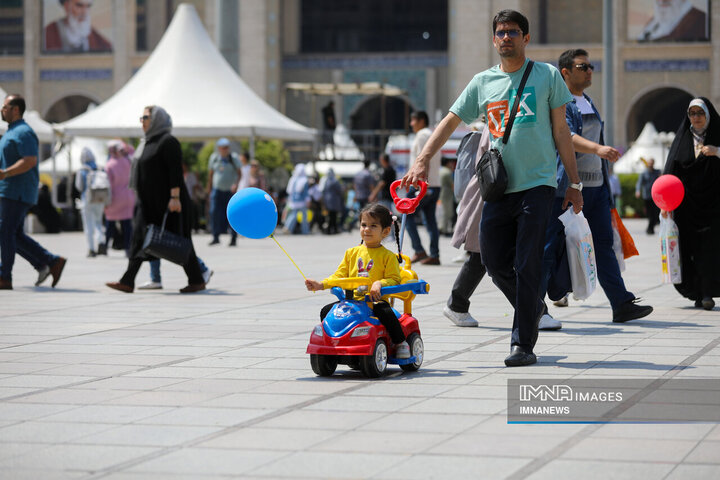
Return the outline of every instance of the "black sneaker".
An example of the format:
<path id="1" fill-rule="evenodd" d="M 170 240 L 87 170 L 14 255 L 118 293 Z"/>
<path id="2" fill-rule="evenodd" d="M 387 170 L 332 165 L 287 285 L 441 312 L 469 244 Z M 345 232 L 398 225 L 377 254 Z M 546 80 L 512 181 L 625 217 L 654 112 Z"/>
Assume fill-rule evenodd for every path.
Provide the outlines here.
<path id="1" fill-rule="evenodd" d="M 636 298 L 626 302 L 620 306 L 617 310 L 613 310 L 613 323 L 624 323 L 631 320 L 642 318 L 648 315 L 653 311 L 653 307 L 649 306 L 638 305 L 636 302 L 640 301 L 640 299 Z"/>

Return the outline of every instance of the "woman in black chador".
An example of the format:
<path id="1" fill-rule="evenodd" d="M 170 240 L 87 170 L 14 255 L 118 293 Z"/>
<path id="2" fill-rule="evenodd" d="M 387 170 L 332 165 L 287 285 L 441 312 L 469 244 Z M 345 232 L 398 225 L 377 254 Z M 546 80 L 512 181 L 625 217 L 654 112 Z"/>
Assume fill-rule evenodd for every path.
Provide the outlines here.
<path id="1" fill-rule="evenodd" d="M 145 107 L 141 122 L 145 136 L 135 154 L 130 184 L 137 194 L 137 199 L 133 221 L 133 234 L 127 271 L 118 282 L 107 282 L 108 287 L 128 293 L 133 292 L 135 278 L 143 261 L 153 259 L 141 252 L 147 225 L 161 225 L 165 211 L 169 211 L 165 229 L 190 239 L 192 226 L 191 217 L 191 201 L 184 182 L 181 162 L 182 158 L 181 148 L 177 139 L 171 135 L 172 120 L 165 110 L 157 106 Z M 191 293 L 205 289 L 205 285 L 195 252 L 192 247 L 187 263 L 183 266 L 188 279 L 188 285 L 179 291 L 182 293 Z"/>
<path id="2" fill-rule="evenodd" d="M 672 144 L 664 170 L 664 174 L 673 174 L 682 181 L 685 191 L 684 199 L 673 215 L 679 230 L 682 276 L 683 282 L 674 286 L 683 296 L 695 301 L 695 306 L 710 310 L 714 307 L 713 297 L 720 297 L 720 151 L 720 117 L 711 102 L 703 96 L 691 101 L 685 118 Z"/>

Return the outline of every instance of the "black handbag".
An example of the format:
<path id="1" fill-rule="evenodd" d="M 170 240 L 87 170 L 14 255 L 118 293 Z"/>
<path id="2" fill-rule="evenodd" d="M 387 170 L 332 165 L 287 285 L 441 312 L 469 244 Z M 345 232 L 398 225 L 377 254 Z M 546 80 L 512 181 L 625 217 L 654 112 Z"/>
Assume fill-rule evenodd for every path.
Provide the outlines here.
<path id="1" fill-rule="evenodd" d="M 169 211 L 166 211 L 161 226 L 153 225 L 148 225 L 142 249 L 145 254 L 155 257 L 167 260 L 178 265 L 186 265 L 192 248 L 191 240 L 164 229 Z M 181 221 L 181 231 L 182 229 L 182 219 Z"/>
<path id="2" fill-rule="evenodd" d="M 479 183 L 479 189 L 483 200 L 491 202 L 499 200 L 503 196 L 508 184 L 508 176 L 503 161 L 501 152 L 495 148 L 490 148 L 484 152 L 480 160 L 476 166 L 476 172 Z M 523 90 L 533 66 L 534 61 L 530 60 L 523 74 L 502 140 L 503 144 L 507 143 L 519 106 Z"/>

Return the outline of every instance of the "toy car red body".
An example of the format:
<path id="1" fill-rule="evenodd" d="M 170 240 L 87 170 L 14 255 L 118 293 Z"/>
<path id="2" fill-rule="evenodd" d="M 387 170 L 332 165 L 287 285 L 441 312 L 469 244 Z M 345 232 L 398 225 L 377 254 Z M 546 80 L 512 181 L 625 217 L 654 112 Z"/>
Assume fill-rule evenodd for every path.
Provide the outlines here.
<path id="1" fill-rule="evenodd" d="M 369 285 L 369 279 L 365 277 L 338 279 L 331 281 L 332 291 L 340 301 L 334 305 L 323 321 L 313 329 L 306 353 L 310 354 L 311 365 L 314 372 L 321 376 L 328 376 L 334 373 L 338 364 L 345 364 L 360 370 L 368 377 L 378 377 L 384 374 L 388 364 L 398 364 L 404 371 L 417 371 L 423 362 L 424 348 L 417 319 L 412 316 L 410 305 L 415 295 L 427 293 L 429 289 L 427 282 L 419 280 L 409 267 L 400 271 L 406 282 L 392 287 L 383 287 L 381 294 L 404 300 L 404 313 L 400 313 L 393 309 L 398 317 L 410 347 L 411 357 L 407 359 L 394 358 L 395 348 L 386 329 L 373 314 L 366 301 L 353 300 L 353 290 L 363 285 Z"/>

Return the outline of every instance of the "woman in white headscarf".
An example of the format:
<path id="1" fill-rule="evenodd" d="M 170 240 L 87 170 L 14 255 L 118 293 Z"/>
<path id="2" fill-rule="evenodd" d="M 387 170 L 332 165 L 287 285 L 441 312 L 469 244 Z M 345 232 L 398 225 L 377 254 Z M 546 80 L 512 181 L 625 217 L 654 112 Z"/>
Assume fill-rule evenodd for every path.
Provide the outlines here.
<path id="1" fill-rule="evenodd" d="M 75 187 L 81 194 L 79 202 L 84 231 L 88 247 L 88 257 L 95 257 L 100 249 L 104 247 L 103 214 L 104 208 L 106 203 L 102 199 L 94 198 L 91 189 L 94 176 L 99 172 L 94 155 L 89 148 L 83 147 L 81 154 L 82 167 L 77 173 L 75 179 Z M 107 195 L 104 200 L 109 199 L 110 190 L 108 184 Z M 101 250 L 100 253 L 106 253 L 106 251 Z"/>
<path id="2" fill-rule="evenodd" d="M 155 259 L 141 252 L 146 231 L 148 225 L 161 225 L 166 211 L 169 211 L 165 229 L 190 239 L 192 226 L 191 220 L 191 201 L 184 182 L 182 167 L 182 154 L 180 144 L 176 138 L 171 135 L 172 120 L 165 110 L 158 106 L 150 106 L 145 108 L 141 121 L 145 136 L 135 153 L 130 183 L 138 196 L 133 219 L 133 232 L 128 267 L 120 281 L 106 283 L 108 287 L 128 293 L 133 293 L 135 278 L 143 261 Z M 192 293 L 205 289 L 205 284 L 195 251 L 192 247 L 188 260 L 183 266 L 188 279 L 188 285 L 179 291 L 182 293 Z"/>
<path id="3" fill-rule="evenodd" d="M 286 190 L 288 197 L 288 205 L 289 209 L 284 226 L 292 234 L 297 222 L 297 217 L 299 213 L 302 217 L 302 225 L 301 230 L 303 234 L 309 234 L 310 232 L 308 220 L 309 184 L 307 176 L 305 172 L 305 164 L 297 164 L 289 181 Z"/>
<path id="4" fill-rule="evenodd" d="M 682 275 L 682 283 L 674 285 L 680 294 L 695 302 L 695 307 L 711 310 L 715 304 L 713 297 L 720 296 L 720 213 L 720 145 L 720 117 L 711 102 L 707 98 L 702 97 L 691 100 L 684 120 L 671 146 L 663 173 L 676 175 L 682 182 L 685 192 L 682 202 L 672 214 L 678 227 Z"/>

